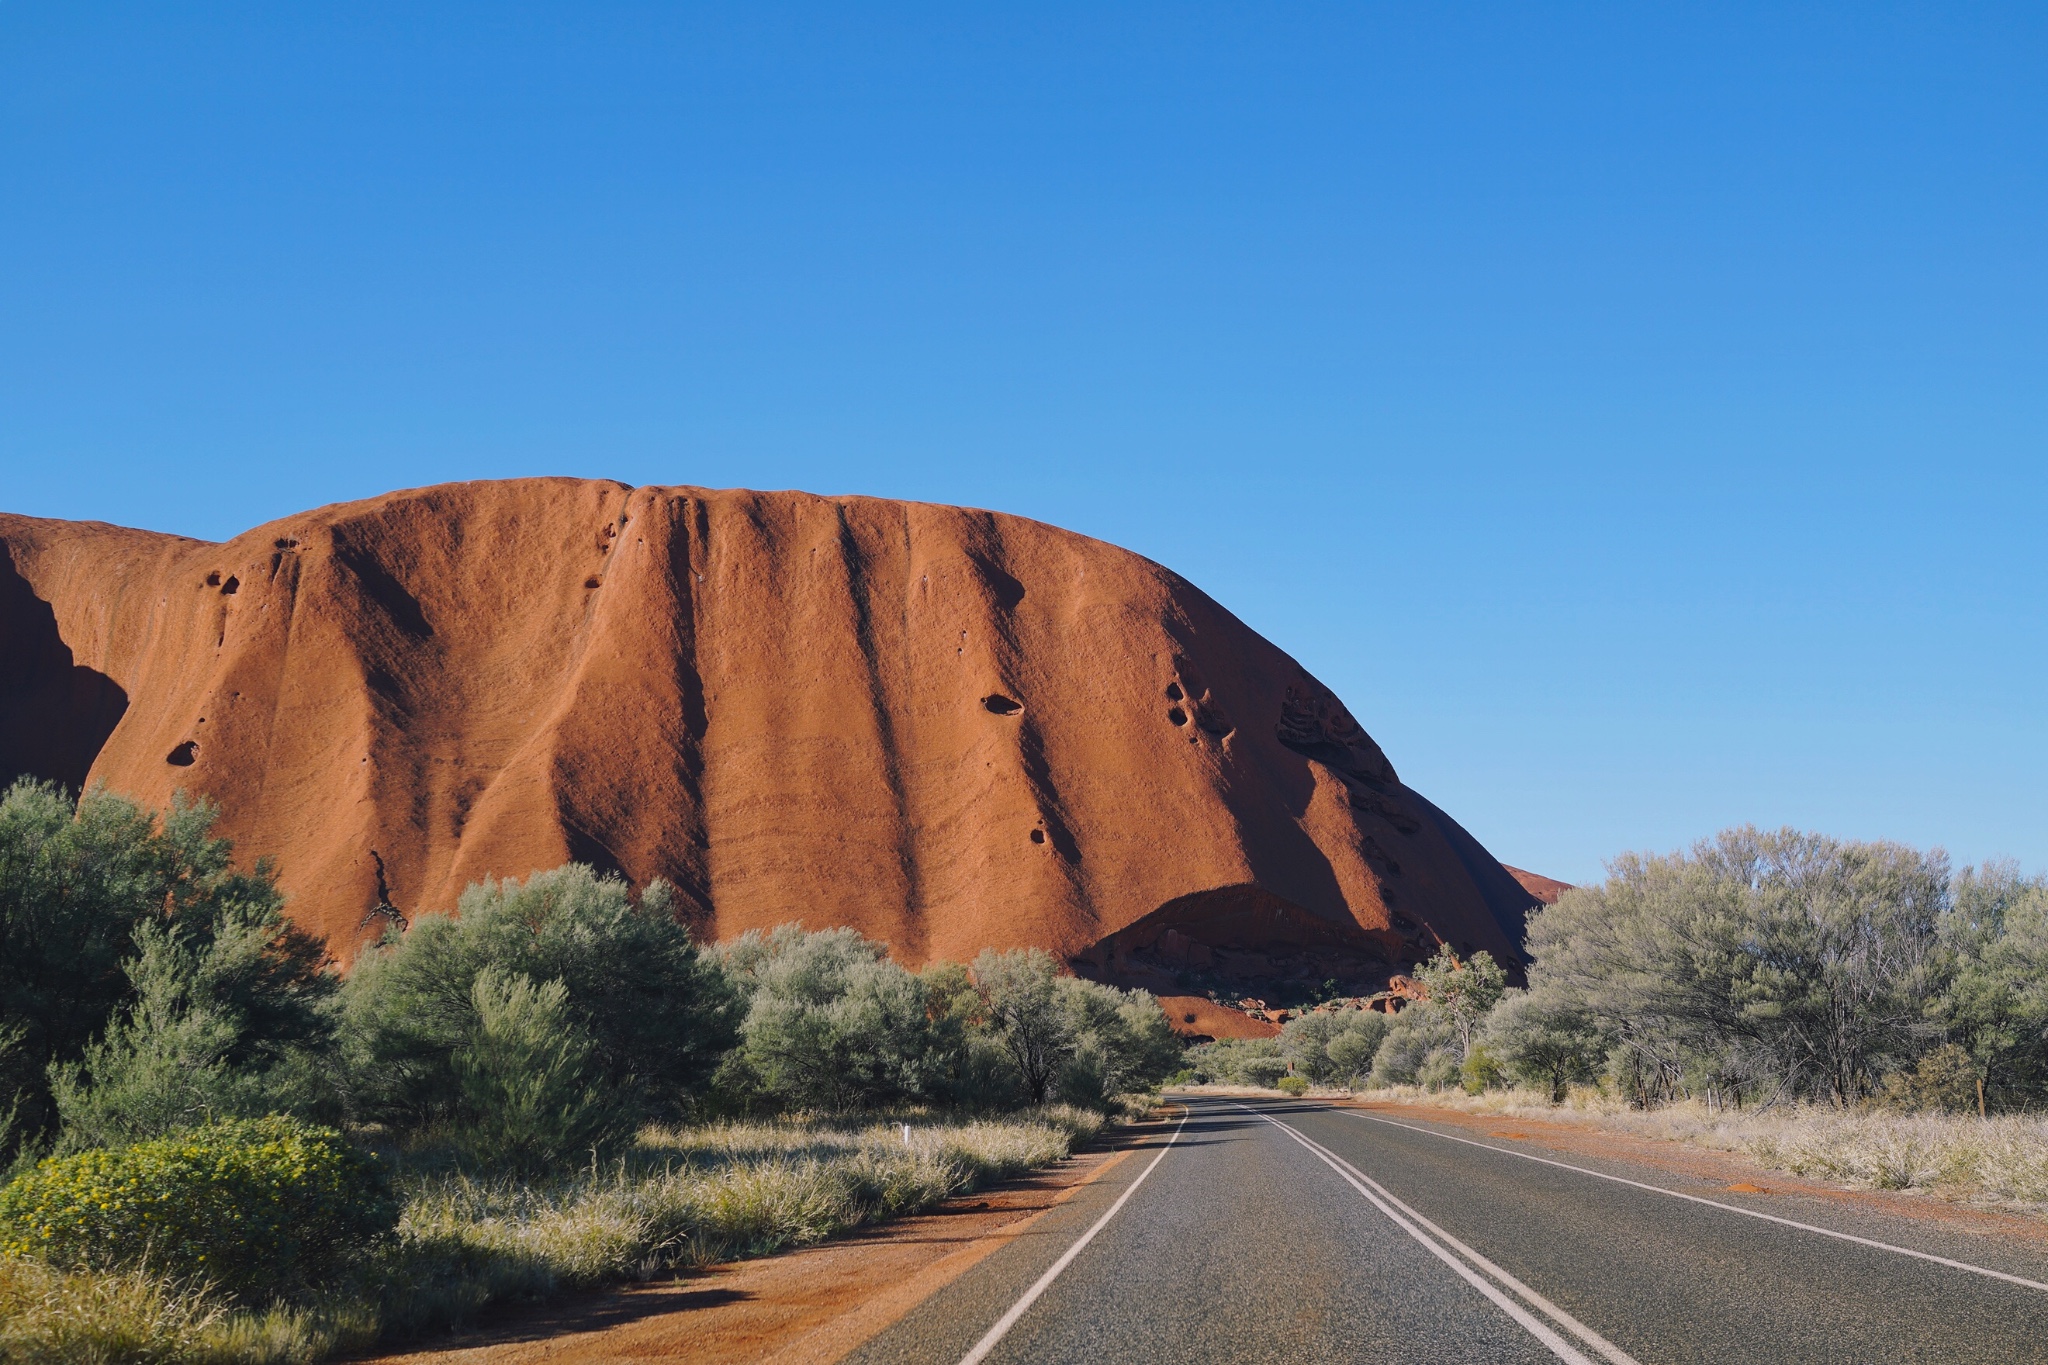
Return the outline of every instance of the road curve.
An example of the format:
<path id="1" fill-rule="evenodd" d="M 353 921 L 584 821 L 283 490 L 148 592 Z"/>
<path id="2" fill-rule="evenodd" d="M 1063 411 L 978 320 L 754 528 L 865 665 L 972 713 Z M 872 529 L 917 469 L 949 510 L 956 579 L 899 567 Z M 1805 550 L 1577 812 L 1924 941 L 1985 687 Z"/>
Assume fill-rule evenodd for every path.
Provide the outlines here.
<path id="1" fill-rule="evenodd" d="M 1797 1196 L 1728 1193 L 1722 1186 L 1612 1160 L 1572 1157 L 1408 1118 L 1312 1103 L 1189 1097 L 1186 1120 L 1005 1247 L 845 1358 L 859 1365 L 908 1365 L 1105 1360 L 1121 1362 L 1404 1361 L 1449 1365 L 1568 1361 L 1573 1365 L 1730 1365 L 1734 1362 L 2028 1362 L 2048 1362 L 2048 1288 L 2048 1258 L 2035 1249 Z"/>

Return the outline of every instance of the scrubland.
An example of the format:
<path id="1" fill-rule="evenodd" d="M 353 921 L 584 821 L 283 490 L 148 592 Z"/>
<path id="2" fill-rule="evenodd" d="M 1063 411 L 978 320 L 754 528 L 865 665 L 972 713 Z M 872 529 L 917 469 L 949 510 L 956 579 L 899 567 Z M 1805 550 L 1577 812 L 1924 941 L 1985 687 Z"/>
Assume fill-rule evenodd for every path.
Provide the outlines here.
<path id="1" fill-rule="evenodd" d="M 2048 1217 L 2048 1117 L 2024 1114 L 1991 1115 L 1888 1112 L 1880 1109 L 1844 1110 L 1806 1103 L 1738 1110 L 1686 1099 L 1643 1111 L 1591 1087 L 1575 1087 L 1563 1104 L 1553 1105 L 1546 1094 L 1523 1089 L 1489 1090 L 1476 1095 L 1402 1086 L 1356 1092 L 1359 1098 L 1435 1106 L 1471 1113 L 1556 1121 L 1674 1141 L 1737 1154 L 1765 1168 L 1852 1187 L 1922 1192 L 1953 1200 L 1997 1205 Z"/>
<path id="2" fill-rule="evenodd" d="M 398 915 L 344 974 L 286 915 L 274 867 L 236 865 L 210 806 L 181 800 L 159 813 L 99 790 L 80 797 L 26 779 L 0 795 L 0 1361 L 298 1362 L 446 1329 L 497 1305 L 804 1245 L 1060 1159 L 1180 1063 L 1181 1048 L 1151 996 L 1072 978 L 1043 950 L 1016 949 L 912 971 L 850 928 L 807 931 L 795 923 L 710 946 L 695 943 L 664 882 L 635 889 L 580 864 L 470 887 L 455 914 Z"/>
<path id="3" fill-rule="evenodd" d="M 1602 884 L 1570 889 L 1527 921 L 1525 987 L 1483 952 L 1462 956 L 1447 944 L 1413 970 L 1421 998 L 1391 1016 L 1355 1011 L 1317 1012 L 1289 1021 L 1279 1037 L 1209 1043 L 1188 1053 L 1193 1080 L 1273 1087 L 1289 1077 L 1378 1099 L 1417 1101 L 1503 1115 L 1556 1118 L 1738 1153 L 1767 1168 L 1834 1182 L 2048 1211 L 2048 926 L 2048 877 L 1999 863 L 1955 871 L 1942 852 L 1743 827 L 1670 855 L 1617 857 Z"/>
<path id="4" fill-rule="evenodd" d="M 542 1179 L 471 1175 L 457 1169 L 407 1168 L 397 1180 L 402 1206 L 397 1235 L 350 1283 L 313 1300 L 256 1308 L 237 1307 L 197 1280 L 162 1277 L 146 1264 L 119 1271 L 65 1272 L 25 1258 L 0 1257 L 0 1360 L 11 1362 L 165 1362 L 172 1365 L 285 1365 L 460 1325 L 493 1305 L 535 1300 L 564 1290 L 649 1278 L 819 1242 L 864 1224 L 926 1210 L 951 1196 L 1055 1162 L 1100 1130 L 1105 1120 L 1093 1110 L 1057 1105 L 995 1119 L 948 1122 L 911 1114 L 909 1140 L 896 1120 L 856 1127 L 793 1120 L 644 1130 L 630 1149 L 580 1170 Z"/>

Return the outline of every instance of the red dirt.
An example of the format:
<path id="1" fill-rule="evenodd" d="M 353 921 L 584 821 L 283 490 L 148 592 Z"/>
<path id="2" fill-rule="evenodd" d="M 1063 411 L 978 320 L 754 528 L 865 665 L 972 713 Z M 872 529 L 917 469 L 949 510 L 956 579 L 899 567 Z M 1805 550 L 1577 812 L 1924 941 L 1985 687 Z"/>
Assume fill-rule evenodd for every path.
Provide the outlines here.
<path id="1" fill-rule="evenodd" d="M 1139 983 L 1204 964 L 1233 977 L 1385 973 L 1443 939 L 1511 961 L 1530 895 L 1457 824 L 1412 791 L 1333 695 L 1287 656 L 1172 572 L 1125 550 L 1035 522 L 990 512 L 871 499 L 528 478 L 411 490 L 289 517 L 219 544 L 102 525 L 0 515 L 0 774 L 94 781 L 160 806 L 180 787 L 218 800 L 241 858 L 274 860 L 296 919 L 347 958 L 381 930 L 384 904 L 411 916 L 450 909 L 465 884 L 583 860 L 639 883 L 670 879 L 700 933 L 720 938 L 788 921 L 858 927 L 913 964 L 1017 945 L 1046 946 L 1089 974 Z"/>
<path id="2" fill-rule="evenodd" d="M 987 1256 L 1030 1230 L 1043 1214 L 1119 1164 L 1157 1125 L 1123 1135 L 1118 1150 L 1089 1152 L 1044 1173 L 950 1202 L 934 1213 L 875 1228 L 825 1245 L 764 1259 L 727 1265 L 671 1283 L 582 1296 L 547 1309 L 514 1315 L 457 1339 L 378 1358 L 374 1365 L 587 1365 L 685 1359 L 704 1365 L 773 1360 L 784 1365 L 827 1365 L 842 1358 Z"/>
<path id="3" fill-rule="evenodd" d="M 1282 1033 L 1281 1025 L 1249 1015 L 1201 996 L 1161 995 L 1159 1001 L 1173 1030 L 1180 1035 L 1190 1038 L 1204 1037 L 1212 1039 L 1273 1037 Z"/>

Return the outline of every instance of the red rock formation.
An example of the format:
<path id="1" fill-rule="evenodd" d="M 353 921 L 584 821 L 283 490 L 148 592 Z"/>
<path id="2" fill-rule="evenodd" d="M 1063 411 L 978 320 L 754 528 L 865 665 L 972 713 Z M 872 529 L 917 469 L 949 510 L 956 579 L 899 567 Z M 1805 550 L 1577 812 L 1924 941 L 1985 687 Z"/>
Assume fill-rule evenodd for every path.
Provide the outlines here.
<path id="1" fill-rule="evenodd" d="M 373 910 L 387 901 L 408 914 L 450 907 L 466 883 L 582 859 L 640 882 L 673 880 L 702 932 L 723 936 L 784 921 L 859 927 L 913 963 L 1012 945 L 1045 945 L 1094 974 L 1147 979 L 1229 959 L 1248 974 L 1327 976 L 1329 960 L 1383 974 L 1440 938 L 1510 960 L 1530 896 L 1457 824 L 1402 784 L 1383 754 L 1325 687 L 1195 588 L 1145 558 L 1046 525 L 989 512 L 880 500 L 536 479 L 430 487 L 292 516 L 219 545 L 95 524 L 0 516 L 0 772 L 98 781 L 155 804 L 184 787 L 219 801 L 240 855 L 274 859 L 296 918 L 348 956 L 379 928 Z"/>
<path id="2" fill-rule="evenodd" d="M 1202 996 L 1165 994 L 1158 998 L 1173 1031 L 1189 1041 L 1273 1037 L 1282 1033 L 1280 1025 Z"/>
<path id="3" fill-rule="evenodd" d="M 1537 901 L 1545 905 L 1554 904 L 1563 892 L 1574 888 L 1571 884 L 1511 866 L 1503 865 L 1504 869 Z"/>

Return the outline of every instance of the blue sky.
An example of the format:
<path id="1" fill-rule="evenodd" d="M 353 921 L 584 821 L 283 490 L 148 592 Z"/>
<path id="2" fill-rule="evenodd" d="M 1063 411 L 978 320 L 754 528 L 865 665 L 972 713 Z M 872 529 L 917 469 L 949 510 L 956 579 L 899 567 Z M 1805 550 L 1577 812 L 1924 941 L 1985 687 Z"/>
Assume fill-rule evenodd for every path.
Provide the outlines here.
<path id="1" fill-rule="evenodd" d="M 2048 869 L 2048 49 L 2041 6 L 880 5 L 732 5 L 0 5 L 0 508 L 220 537 L 303 507 L 441 480 L 545 473 L 885 495 L 1003 508 L 1126 544 L 1180 570 L 1336 687 L 1404 774 L 1509 862 L 1584 880 L 1620 849 L 1674 847 L 1742 820 L 1901 840 Z"/>

